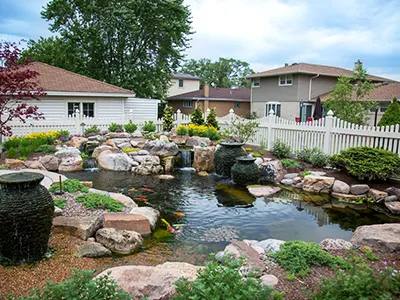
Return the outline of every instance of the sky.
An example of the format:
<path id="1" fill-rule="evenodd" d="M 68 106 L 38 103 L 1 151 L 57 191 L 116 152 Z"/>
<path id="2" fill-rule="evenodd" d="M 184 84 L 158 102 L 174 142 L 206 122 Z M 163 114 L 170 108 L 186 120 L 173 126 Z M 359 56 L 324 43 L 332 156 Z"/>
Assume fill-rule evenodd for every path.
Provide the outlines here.
<path id="1" fill-rule="evenodd" d="M 183 0 L 190 7 L 192 14 L 192 25 L 194 33 L 191 37 L 191 46 L 186 52 L 187 58 L 209 58 L 216 61 L 219 57 L 240 59 L 248 62 L 256 72 L 280 67 L 287 63 L 302 62 L 334 66 L 352 69 L 356 60 L 360 59 L 370 74 L 381 76 L 400 81 L 400 0 L 309 0 L 305 1 L 295 0 Z M 52 35 L 45 20 L 41 19 L 40 12 L 48 0 L 0 0 L 0 39 L 15 41 L 22 39 L 37 39 L 41 36 L 46 37 Z"/>

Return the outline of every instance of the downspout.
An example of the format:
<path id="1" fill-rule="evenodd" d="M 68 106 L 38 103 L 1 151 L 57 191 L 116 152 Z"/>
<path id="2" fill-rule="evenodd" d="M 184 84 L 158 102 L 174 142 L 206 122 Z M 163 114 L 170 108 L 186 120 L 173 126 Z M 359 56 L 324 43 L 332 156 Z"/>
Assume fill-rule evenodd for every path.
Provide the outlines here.
<path id="1" fill-rule="evenodd" d="M 309 94 L 308 101 L 311 101 L 311 97 L 312 85 L 312 80 L 320 76 L 320 74 L 318 74 L 315 76 L 310 78 L 309 87 Z"/>

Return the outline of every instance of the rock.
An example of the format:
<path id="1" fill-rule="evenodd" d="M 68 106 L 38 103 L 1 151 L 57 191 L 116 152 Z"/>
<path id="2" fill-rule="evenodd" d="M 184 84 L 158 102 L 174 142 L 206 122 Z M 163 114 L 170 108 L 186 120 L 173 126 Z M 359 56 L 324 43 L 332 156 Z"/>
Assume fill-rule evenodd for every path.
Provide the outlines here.
<path id="1" fill-rule="evenodd" d="M 302 177 L 298 176 L 298 177 L 293 178 L 293 185 L 298 185 L 296 184 L 302 183 L 302 179 L 303 181 Z"/>
<path id="2" fill-rule="evenodd" d="M 97 193 L 106 195 L 123 204 L 127 207 L 131 207 L 132 208 L 137 207 L 137 205 L 131 198 L 120 193 L 113 193 L 101 190 L 93 189 L 94 188 L 89 188 L 89 192 L 92 193 Z"/>
<path id="3" fill-rule="evenodd" d="M 174 156 L 178 154 L 179 153 L 179 149 L 176 144 L 172 143 L 165 143 L 159 140 L 152 140 L 154 141 L 149 141 L 144 145 L 143 149 L 148 151 L 150 154 L 161 157 Z"/>
<path id="4" fill-rule="evenodd" d="M 269 274 L 267 274 L 260 277 L 261 281 L 266 285 L 270 286 L 271 287 L 275 287 L 278 283 L 279 281 L 277 277 L 273 275 Z"/>
<path id="5" fill-rule="evenodd" d="M 319 193 L 329 193 L 334 183 L 335 179 L 334 177 L 330 177 L 316 176 L 309 175 L 304 177 L 303 184 L 303 190 L 308 192 Z"/>
<path id="6" fill-rule="evenodd" d="M 266 251 L 262 248 L 258 246 L 251 246 L 253 249 L 257 251 L 257 252 L 260 256 L 264 255 Z"/>
<path id="7" fill-rule="evenodd" d="M 397 196 L 393 195 L 389 196 L 385 198 L 385 202 L 394 202 L 398 200 Z"/>
<path id="8" fill-rule="evenodd" d="M 57 171 L 59 167 L 59 159 L 53 155 L 46 155 L 39 158 L 39 161 L 44 167 L 47 171 Z"/>
<path id="9" fill-rule="evenodd" d="M 103 215 L 104 219 L 104 228 L 112 228 L 122 230 L 134 231 L 144 236 L 147 236 L 151 234 L 151 229 L 150 222 L 148 218 L 140 214 L 134 214 L 112 213 L 107 213 Z"/>
<path id="10" fill-rule="evenodd" d="M 86 146 L 85 151 L 90 154 L 94 152 L 95 149 L 99 146 L 99 142 L 97 141 L 88 141 L 86 144 Z"/>
<path id="11" fill-rule="evenodd" d="M 274 239 L 268 239 L 261 241 L 252 245 L 252 247 L 259 247 L 263 248 L 266 252 L 270 253 L 274 253 L 278 251 L 279 251 L 280 247 L 285 241 Z"/>
<path id="12" fill-rule="evenodd" d="M 169 139 L 169 141 L 174 143 L 178 145 L 185 145 L 187 141 L 188 137 L 186 136 L 170 136 Z"/>
<path id="13" fill-rule="evenodd" d="M 112 142 L 114 141 L 110 139 L 108 140 L 104 143 L 104 145 L 109 146 L 113 148 L 116 148 L 116 146 L 114 142 Z"/>
<path id="14" fill-rule="evenodd" d="M 123 132 L 111 132 L 106 135 L 107 140 L 108 139 L 127 139 L 132 137 L 133 136 L 129 133 Z"/>
<path id="15" fill-rule="evenodd" d="M 98 229 L 102 226 L 102 219 L 99 217 L 70 217 L 61 216 L 53 218 L 53 223 L 52 232 L 53 234 L 60 233 L 68 234 L 79 238 L 86 241 L 89 237 L 93 236 Z"/>
<path id="16" fill-rule="evenodd" d="M 140 163 L 136 161 L 133 161 L 132 164 L 133 169 L 135 167 L 141 166 L 140 165 Z"/>
<path id="17" fill-rule="evenodd" d="M 40 161 L 25 161 L 24 164 L 27 168 L 32 169 L 46 170 L 45 168 Z"/>
<path id="18" fill-rule="evenodd" d="M 204 177 L 210 176 L 210 174 L 205 171 L 201 171 L 197 173 L 199 174 L 197 175 Z"/>
<path id="19" fill-rule="evenodd" d="M 90 188 L 94 187 L 93 186 L 93 182 L 91 181 L 80 181 L 81 184 Z"/>
<path id="20" fill-rule="evenodd" d="M 56 206 L 55 207 L 54 212 L 54 216 L 61 216 L 62 214 L 62 209 Z"/>
<path id="21" fill-rule="evenodd" d="M 167 136 L 163 135 L 162 134 L 159 138 L 160 141 L 165 143 L 169 143 L 170 142 Z"/>
<path id="22" fill-rule="evenodd" d="M 320 244 L 323 248 L 323 249 L 327 251 L 332 250 L 348 250 L 352 248 L 352 244 L 350 242 L 340 239 L 336 239 L 326 238 L 328 239 L 324 239 Z"/>
<path id="23" fill-rule="evenodd" d="M 297 173 L 288 173 L 290 174 L 285 174 L 283 178 L 286 179 L 293 179 L 299 176 L 299 174 Z"/>
<path id="24" fill-rule="evenodd" d="M 284 169 L 280 161 L 281 160 L 271 160 L 273 161 L 268 161 L 261 164 L 260 167 L 260 177 L 261 175 L 260 181 L 263 182 L 272 182 L 279 183 L 283 178 L 285 170 Z"/>
<path id="25" fill-rule="evenodd" d="M 336 193 L 345 194 L 349 194 L 350 192 L 350 186 L 346 183 L 340 180 L 335 180 L 332 189 L 332 191 Z"/>
<path id="26" fill-rule="evenodd" d="M 326 172 L 314 171 L 312 171 L 310 175 L 317 176 L 326 176 Z"/>
<path id="27" fill-rule="evenodd" d="M 258 240 L 243 240 L 243 242 L 244 242 L 249 246 L 251 246 L 259 242 Z"/>
<path id="28" fill-rule="evenodd" d="M 83 168 L 83 161 L 80 155 L 80 151 L 79 150 L 75 148 L 70 148 L 72 149 L 63 150 L 59 151 L 54 154 L 60 161 L 59 168 L 58 168 L 60 172 L 66 172 L 81 171 Z"/>
<path id="29" fill-rule="evenodd" d="M 135 207 L 137 208 L 133 208 L 130 212 L 130 214 L 134 214 L 141 215 L 145 217 L 149 220 L 151 228 L 152 229 L 154 229 L 158 220 L 158 219 L 160 216 L 160 212 L 157 210 L 150 207 Z"/>
<path id="30" fill-rule="evenodd" d="M 112 252 L 101 244 L 96 242 L 88 242 L 83 245 L 77 247 L 77 251 L 76 255 L 79 257 L 85 257 L 94 258 L 111 256 Z"/>
<path id="31" fill-rule="evenodd" d="M 261 272 L 265 269 L 265 266 L 260 257 L 259 253 L 251 247 L 246 244 L 245 242 L 241 241 L 236 241 L 225 247 L 224 254 L 231 254 L 237 259 L 241 257 L 241 256 L 245 256 L 246 258 L 245 266 L 249 266 L 252 270 L 257 270 Z"/>
<path id="32" fill-rule="evenodd" d="M 98 158 L 102 152 L 108 150 L 112 152 L 113 153 L 117 153 L 119 152 L 118 149 L 110 146 L 105 145 L 101 145 L 103 146 L 96 147 L 93 152 L 92 155 L 93 158 L 98 159 Z"/>
<path id="33" fill-rule="evenodd" d="M 130 154 L 133 160 L 138 163 L 141 164 L 142 162 L 147 156 L 141 156 L 137 155 L 137 154 L 136 152 L 133 156 L 132 153 L 132 151 Z M 150 156 L 149 154 L 148 156 Z"/>
<path id="34" fill-rule="evenodd" d="M 175 178 L 175 176 L 171 175 L 161 174 L 163 175 L 157 175 L 157 179 L 158 178 L 162 180 L 171 180 Z"/>
<path id="35" fill-rule="evenodd" d="M 281 184 L 286 185 L 292 185 L 294 181 L 293 179 L 283 179 L 282 181 L 281 179 Z"/>
<path id="36" fill-rule="evenodd" d="M 137 154 L 142 156 L 146 155 L 150 155 L 150 154 L 147 150 L 143 150 L 143 149 L 139 151 L 138 150 Z"/>
<path id="37" fill-rule="evenodd" d="M 385 202 L 385 206 L 394 214 L 400 214 L 400 202 L 398 201 L 394 202 Z"/>
<path id="38" fill-rule="evenodd" d="M 357 228 L 352 237 L 351 242 L 354 245 L 368 246 L 376 250 L 387 252 L 396 252 L 400 251 L 400 224 L 381 224 L 377 225 L 361 226 Z"/>
<path id="39" fill-rule="evenodd" d="M 383 200 L 388 197 L 388 193 L 374 189 L 370 189 L 368 192 L 368 196 L 372 197 L 375 201 L 379 201 L 379 202 Z"/>
<path id="40" fill-rule="evenodd" d="M 400 199 L 400 189 L 393 187 L 389 187 L 391 188 L 386 189 L 386 193 L 387 192 L 389 196 L 395 195 L 398 198 L 396 199 Z"/>
<path id="41" fill-rule="evenodd" d="M 358 199 L 367 197 L 367 194 L 359 195 L 346 194 L 342 194 L 334 192 L 330 195 L 334 198 L 339 199 L 345 199 L 350 201 L 353 200 L 358 200 Z"/>
<path id="42" fill-rule="evenodd" d="M 222 262 L 223 258 L 225 255 L 224 251 L 220 251 L 216 253 L 215 258 L 217 261 Z"/>
<path id="43" fill-rule="evenodd" d="M 119 171 L 127 171 L 131 170 L 133 160 L 125 153 L 114 153 L 109 150 L 108 150 L 101 152 L 101 153 L 98 158 L 98 163 L 99 167 L 106 170 Z"/>
<path id="44" fill-rule="evenodd" d="M 161 160 L 161 164 L 163 167 L 165 172 L 168 173 L 172 172 L 174 169 L 174 156 L 170 156 L 166 157 L 162 157 Z"/>
<path id="45" fill-rule="evenodd" d="M 211 144 L 211 140 L 208 138 L 196 136 L 192 136 L 187 139 L 186 144 L 187 147 L 203 146 L 205 147 L 210 145 Z"/>
<path id="46" fill-rule="evenodd" d="M 74 147 L 78 149 L 80 149 L 81 145 L 86 142 L 88 142 L 88 139 L 84 137 L 72 137 L 67 143 L 68 146 Z"/>
<path id="47" fill-rule="evenodd" d="M 184 277 L 191 281 L 196 279 L 198 270 L 202 267 L 192 265 L 187 263 L 177 262 L 167 262 L 165 263 L 154 267 L 148 266 L 124 266 L 111 268 L 104 271 L 95 278 L 97 278 L 106 275 L 110 272 L 109 278 L 114 280 L 120 288 L 127 292 L 131 297 L 147 297 L 153 300 L 162 300 L 169 299 L 176 295 L 175 284 L 174 284 L 179 278 Z"/>
<path id="48" fill-rule="evenodd" d="M 95 238 L 93 237 L 89 238 L 88 237 L 87 242 L 95 242 Z"/>
<path id="49" fill-rule="evenodd" d="M 141 132 L 140 131 L 136 131 L 130 135 L 132 135 L 132 138 L 143 138 L 143 136 Z"/>
<path id="50" fill-rule="evenodd" d="M 134 147 L 136 147 L 143 148 L 145 144 L 146 144 L 148 140 L 140 137 L 138 138 L 134 138 L 130 140 L 131 145 Z"/>
<path id="51" fill-rule="evenodd" d="M 255 197 L 267 197 L 277 193 L 280 192 L 281 189 L 279 187 L 271 186 L 253 185 L 248 185 L 247 188 L 250 194 L 254 196 Z"/>
<path id="52" fill-rule="evenodd" d="M 140 166 L 133 168 L 132 169 L 133 172 L 143 175 L 158 174 L 163 172 L 164 170 L 162 166 L 160 164 L 160 158 L 157 156 L 147 155 L 149 156 L 135 156 L 135 158 L 139 157 L 143 157 L 142 161 Z"/>
<path id="53" fill-rule="evenodd" d="M 24 162 L 20 160 L 16 159 L 12 159 L 6 158 L 5 160 L 5 164 L 9 167 L 8 168 L 12 169 L 23 168 L 24 166 Z"/>
<path id="54" fill-rule="evenodd" d="M 264 162 L 263 158 L 259 157 L 257 157 L 254 163 L 259 167 L 260 167 L 260 165 Z"/>
<path id="55" fill-rule="evenodd" d="M 100 243 L 104 246 L 110 250 L 115 253 L 122 254 L 130 254 L 135 250 L 141 247 L 143 240 L 141 236 L 138 232 L 125 230 L 121 230 L 113 228 L 101 228 L 96 233 L 96 241 Z"/>
<path id="56" fill-rule="evenodd" d="M 193 166 L 196 170 L 201 171 L 212 172 L 214 169 L 214 159 L 215 147 L 206 147 L 194 146 L 193 151 L 194 149 L 194 157 Z"/>
<path id="57" fill-rule="evenodd" d="M 370 189 L 368 185 L 366 184 L 355 184 L 357 185 L 352 185 L 350 189 L 351 194 L 356 195 L 366 194 L 369 190 Z"/>

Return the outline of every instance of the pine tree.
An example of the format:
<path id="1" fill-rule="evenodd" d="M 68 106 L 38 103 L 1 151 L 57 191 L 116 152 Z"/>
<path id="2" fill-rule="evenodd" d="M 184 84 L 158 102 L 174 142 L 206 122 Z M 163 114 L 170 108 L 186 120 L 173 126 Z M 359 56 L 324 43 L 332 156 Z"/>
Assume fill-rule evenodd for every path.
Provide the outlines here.
<path id="1" fill-rule="evenodd" d="M 218 122 L 216 118 L 216 109 L 214 108 L 213 107 L 207 117 L 206 124 L 207 126 L 211 126 L 219 130 L 219 127 Z"/>
<path id="2" fill-rule="evenodd" d="M 202 112 L 199 106 L 198 105 L 191 115 L 191 122 L 196 125 L 203 125 L 204 123 L 203 113 Z"/>
<path id="3" fill-rule="evenodd" d="M 384 113 L 381 119 L 378 124 L 378 126 L 388 126 L 393 125 L 400 124 L 400 105 L 397 99 L 398 98 L 394 98 L 392 102 L 388 108 Z"/>
<path id="4" fill-rule="evenodd" d="M 163 117 L 163 131 L 168 132 L 172 130 L 174 120 L 173 117 L 173 110 L 171 106 L 167 106 L 164 108 Z"/>

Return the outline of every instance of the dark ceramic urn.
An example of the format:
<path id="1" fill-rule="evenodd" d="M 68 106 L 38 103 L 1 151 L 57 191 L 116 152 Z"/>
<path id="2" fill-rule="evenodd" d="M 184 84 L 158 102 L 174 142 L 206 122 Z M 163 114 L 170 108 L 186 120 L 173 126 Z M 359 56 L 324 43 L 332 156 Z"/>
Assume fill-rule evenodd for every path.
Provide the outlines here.
<path id="1" fill-rule="evenodd" d="M 27 172 L 17 172 L 0 176 L 0 259 L 7 260 L 14 262 L 27 262 L 36 261 L 42 259 L 48 249 L 48 244 L 54 211 L 54 202 L 48 190 L 40 184 L 44 177 L 42 174 Z"/>
<path id="2" fill-rule="evenodd" d="M 231 168 L 235 164 L 237 157 L 241 157 L 246 155 L 246 153 L 242 146 L 243 146 L 243 143 L 231 142 L 222 142 L 219 147 L 216 151 L 214 155 L 214 167 L 216 174 L 226 177 L 231 177 Z"/>
<path id="3" fill-rule="evenodd" d="M 237 158 L 236 162 L 231 170 L 232 178 L 235 184 L 241 185 L 256 184 L 260 181 L 260 172 L 259 168 L 255 163 L 256 158 L 250 157 L 241 157 Z"/>

